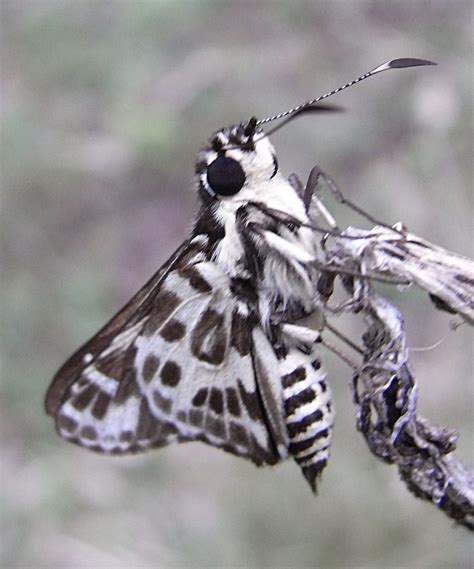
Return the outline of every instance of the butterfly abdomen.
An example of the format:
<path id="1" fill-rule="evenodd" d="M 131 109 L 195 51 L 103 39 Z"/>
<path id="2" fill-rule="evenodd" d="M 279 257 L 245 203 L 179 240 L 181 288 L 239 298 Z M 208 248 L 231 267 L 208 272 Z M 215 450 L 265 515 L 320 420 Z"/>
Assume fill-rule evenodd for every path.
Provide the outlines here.
<path id="1" fill-rule="evenodd" d="M 285 417 L 289 438 L 289 452 L 295 459 L 302 469 L 304 475 L 315 492 L 317 478 L 328 461 L 332 427 L 334 422 L 334 413 L 330 391 L 326 381 L 326 375 L 316 354 L 308 354 L 301 351 L 297 348 L 292 348 L 282 362 L 282 368 L 285 372 L 282 376 L 282 381 Z"/>

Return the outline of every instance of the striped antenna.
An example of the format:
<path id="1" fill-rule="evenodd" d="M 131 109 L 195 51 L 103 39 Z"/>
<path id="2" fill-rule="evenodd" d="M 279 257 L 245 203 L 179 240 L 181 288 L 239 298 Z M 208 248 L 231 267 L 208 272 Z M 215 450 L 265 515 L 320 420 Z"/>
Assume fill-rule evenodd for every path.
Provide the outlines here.
<path id="1" fill-rule="evenodd" d="M 318 102 L 342 91 L 378 73 L 391 69 L 396 69 L 414 67 L 418 66 L 437 65 L 434 62 L 427 60 L 412 58 L 400 58 L 386 62 L 352 81 L 315 99 L 311 100 L 289 110 L 257 121 L 256 124 L 258 126 L 277 120 L 301 111 L 306 108 L 311 106 Z"/>

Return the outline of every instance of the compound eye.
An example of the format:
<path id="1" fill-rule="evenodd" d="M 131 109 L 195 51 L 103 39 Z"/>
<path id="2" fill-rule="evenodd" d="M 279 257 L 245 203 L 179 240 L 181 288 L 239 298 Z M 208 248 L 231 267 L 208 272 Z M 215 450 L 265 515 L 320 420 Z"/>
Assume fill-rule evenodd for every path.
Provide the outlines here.
<path id="1" fill-rule="evenodd" d="M 217 194 L 227 196 L 233 195 L 240 191 L 245 182 L 245 175 L 243 169 L 237 161 L 231 158 L 227 157 L 221 152 L 216 159 L 208 166 L 207 173 L 207 181 L 212 190 Z"/>

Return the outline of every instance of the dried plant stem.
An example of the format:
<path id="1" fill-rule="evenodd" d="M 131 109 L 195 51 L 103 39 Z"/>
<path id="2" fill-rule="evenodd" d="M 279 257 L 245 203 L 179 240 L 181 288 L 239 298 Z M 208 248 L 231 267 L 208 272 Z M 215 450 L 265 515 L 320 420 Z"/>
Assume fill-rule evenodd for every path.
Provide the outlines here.
<path id="1" fill-rule="evenodd" d="M 417 385 L 408 365 L 408 351 L 402 316 L 396 307 L 376 293 L 370 279 L 355 276 L 351 279 L 343 268 L 348 265 L 354 274 L 375 273 L 383 271 L 385 275 L 407 278 L 435 297 L 434 306 L 458 314 L 467 323 L 474 322 L 474 265 L 471 261 L 437 247 L 411 234 L 397 235 L 383 227 L 376 227 L 370 232 L 354 229 L 347 230 L 352 239 L 335 238 L 328 253 L 335 264 L 342 266 L 339 276 L 351 300 L 342 305 L 345 312 L 363 315 L 366 327 L 360 347 L 328 324 L 327 329 L 362 354 L 362 362 L 353 375 L 353 394 L 356 407 L 357 425 L 373 454 L 385 462 L 396 465 L 403 481 L 415 496 L 430 501 L 457 523 L 474 530 L 474 475 L 454 457 L 458 435 L 454 429 L 432 425 L 428 420 L 417 415 Z M 358 241 L 353 239 L 357 235 L 362 238 Z"/>

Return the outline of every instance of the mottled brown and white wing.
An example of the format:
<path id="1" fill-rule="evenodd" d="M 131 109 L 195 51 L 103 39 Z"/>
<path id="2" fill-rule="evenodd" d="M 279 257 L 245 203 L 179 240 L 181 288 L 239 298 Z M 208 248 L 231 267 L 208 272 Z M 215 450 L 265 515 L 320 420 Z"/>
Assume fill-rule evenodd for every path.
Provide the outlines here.
<path id="1" fill-rule="evenodd" d="M 204 255 L 191 242 L 157 279 L 149 283 L 126 308 L 61 369 L 48 392 L 46 409 L 55 416 L 58 432 L 66 439 L 96 451 L 119 454 L 142 451 L 172 443 L 199 440 L 249 459 L 258 464 L 273 464 L 287 457 L 288 437 L 284 421 L 283 401 L 277 360 L 271 344 L 257 323 L 248 303 L 231 292 L 231 280 L 214 263 L 202 260 Z"/>
<path id="2" fill-rule="evenodd" d="M 125 349 L 129 344 L 130 339 L 127 334 L 133 339 L 140 331 L 140 323 L 150 309 L 150 305 L 155 302 L 157 293 L 163 281 L 169 272 L 180 262 L 186 262 L 186 258 L 198 253 L 203 245 L 197 239 L 184 242 L 173 254 L 169 259 L 119 312 L 108 322 L 88 341 L 67 360 L 56 374 L 48 389 L 45 399 L 46 412 L 55 417 L 64 399 L 69 394 L 69 389 L 80 377 L 86 367 L 100 358 L 103 352 L 113 344 L 115 357 L 114 366 L 118 373 L 120 363 L 125 355 Z"/>

